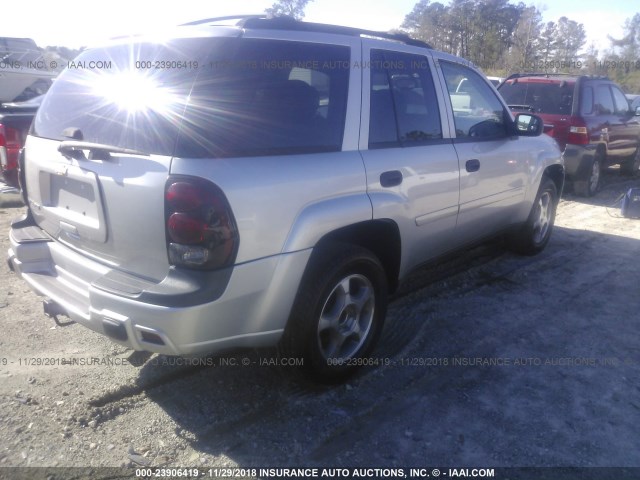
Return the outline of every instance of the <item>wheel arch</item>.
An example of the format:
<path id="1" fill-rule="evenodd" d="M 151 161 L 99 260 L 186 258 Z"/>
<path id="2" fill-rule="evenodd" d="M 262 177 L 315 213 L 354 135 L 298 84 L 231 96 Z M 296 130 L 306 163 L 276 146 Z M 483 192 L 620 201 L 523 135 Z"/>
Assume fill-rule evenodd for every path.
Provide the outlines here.
<path id="1" fill-rule="evenodd" d="M 562 194 L 563 190 L 565 181 L 565 175 L 564 166 L 557 164 L 551 165 L 546 168 L 543 173 L 543 177 L 545 176 L 551 179 L 554 183 L 556 187 L 558 194 L 559 198 Z"/>
<path id="2" fill-rule="evenodd" d="M 385 271 L 389 292 L 394 292 L 398 288 L 401 254 L 401 239 L 398 226 L 394 221 L 387 219 L 381 219 L 362 222 L 343 227 L 326 234 L 319 241 L 314 248 L 320 250 L 327 246 L 337 243 L 350 244 L 364 248 L 372 252 L 380 261 Z"/>

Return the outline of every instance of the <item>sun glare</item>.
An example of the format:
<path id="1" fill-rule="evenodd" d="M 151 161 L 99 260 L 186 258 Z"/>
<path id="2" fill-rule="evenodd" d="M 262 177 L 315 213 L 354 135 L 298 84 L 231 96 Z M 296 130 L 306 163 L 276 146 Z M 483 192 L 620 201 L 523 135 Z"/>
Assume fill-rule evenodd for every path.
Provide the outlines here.
<path id="1" fill-rule="evenodd" d="M 114 104 L 120 109 L 131 113 L 144 112 L 150 110 L 160 113 L 165 112 L 170 106 L 172 102 L 172 96 L 168 88 L 158 84 L 148 73 L 138 70 L 126 70 L 112 74 L 102 75 L 97 78 L 95 84 L 96 93 L 106 101 Z"/>

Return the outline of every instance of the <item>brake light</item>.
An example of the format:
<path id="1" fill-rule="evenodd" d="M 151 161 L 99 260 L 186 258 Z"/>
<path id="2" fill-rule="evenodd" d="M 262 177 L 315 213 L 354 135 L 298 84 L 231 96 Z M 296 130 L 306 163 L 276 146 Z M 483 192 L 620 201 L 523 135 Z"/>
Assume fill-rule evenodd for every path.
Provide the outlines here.
<path id="1" fill-rule="evenodd" d="M 200 243 L 204 240 L 205 232 L 207 226 L 201 221 L 195 218 L 192 218 L 188 213 L 174 213 L 169 217 L 168 226 L 169 235 L 173 241 L 184 244 L 196 244 Z"/>
<path id="2" fill-rule="evenodd" d="M 588 130 L 585 123 L 579 118 L 575 118 L 571 120 L 571 123 L 567 138 L 567 144 L 585 145 L 589 144 L 589 139 Z"/>
<path id="3" fill-rule="evenodd" d="M 7 170 L 16 169 L 18 165 L 18 157 L 21 146 L 19 132 L 15 129 L 0 124 L 0 162 L 2 170 Z"/>
<path id="4" fill-rule="evenodd" d="M 235 260 L 239 244 L 239 237 L 234 218 L 227 200 L 222 191 L 213 183 L 200 178 L 180 176 L 172 176 L 167 183 L 165 191 L 165 210 L 168 254 L 170 263 L 175 266 L 200 269 L 216 269 L 230 266 Z"/>

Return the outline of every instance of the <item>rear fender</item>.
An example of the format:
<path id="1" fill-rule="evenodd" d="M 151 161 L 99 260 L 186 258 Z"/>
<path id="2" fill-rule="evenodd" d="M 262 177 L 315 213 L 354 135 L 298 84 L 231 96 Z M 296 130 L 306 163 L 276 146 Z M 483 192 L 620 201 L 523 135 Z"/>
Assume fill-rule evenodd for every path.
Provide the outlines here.
<path id="1" fill-rule="evenodd" d="M 327 234 L 347 226 L 372 219 L 372 206 L 368 196 L 362 193 L 325 200 L 306 206 L 297 217 L 288 235 L 281 253 L 287 253 L 312 248 Z"/>

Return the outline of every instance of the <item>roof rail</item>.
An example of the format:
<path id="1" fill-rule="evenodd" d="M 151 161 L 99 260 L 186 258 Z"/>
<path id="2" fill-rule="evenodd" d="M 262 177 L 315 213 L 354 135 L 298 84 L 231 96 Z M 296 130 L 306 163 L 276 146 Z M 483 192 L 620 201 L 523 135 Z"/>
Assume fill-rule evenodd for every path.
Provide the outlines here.
<path id="1" fill-rule="evenodd" d="M 236 25 L 241 26 L 249 19 L 256 18 L 266 18 L 266 14 L 257 14 L 253 15 L 234 15 L 202 19 L 197 20 L 185 23 L 179 26 L 190 26 L 201 25 L 210 23 L 226 21 L 233 20 L 238 20 Z"/>
<path id="2" fill-rule="evenodd" d="M 299 31 L 315 32 L 336 34 L 354 36 L 366 36 L 370 37 L 396 41 L 409 45 L 432 49 L 432 47 L 425 42 L 414 39 L 405 34 L 384 32 L 341 26 L 299 21 L 289 16 L 279 16 L 271 18 L 251 18 L 246 20 L 243 25 L 245 28 L 268 29 Z"/>
<path id="3" fill-rule="evenodd" d="M 232 20 L 238 20 L 236 26 L 247 28 L 278 30 L 301 31 L 327 33 L 355 36 L 366 36 L 374 38 L 378 38 L 400 42 L 409 45 L 432 49 L 431 45 L 419 40 L 414 39 L 405 34 L 384 32 L 341 26 L 299 21 L 289 16 L 280 16 L 269 18 L 265 15 L 233 15 L 228 16 L 197 20 L 180 25 L 183 26 L 192 26 Z"/>
<path id="4" fill-rule="evenodd" d="M 531 72 L 527 73 L 515 73 L 508 76 L 504 81 L 505 82 L 508 80 L 525 77 L 545 77 L 568 76 L 578 78 L 585 78 L 596 79 L 609 80 L 608 76 L 585 75 L 570 73 L 561 73 L 539 72 Z"/>

